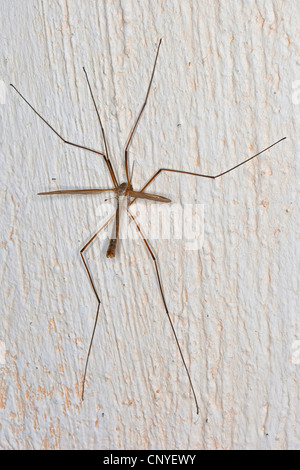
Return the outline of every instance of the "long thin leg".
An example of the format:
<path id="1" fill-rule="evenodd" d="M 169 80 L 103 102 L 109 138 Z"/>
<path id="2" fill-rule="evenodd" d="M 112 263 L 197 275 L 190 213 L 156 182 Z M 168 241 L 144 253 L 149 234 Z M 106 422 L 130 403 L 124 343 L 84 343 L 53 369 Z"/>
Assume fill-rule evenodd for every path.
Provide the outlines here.
<path id="1" fill-rule="evenodd" d="M 92 346 L 93 341 L 96 328 L 98 319 L 100 306 L 101 302 L 90 272 L 88 266 L 87 262 L 84 256 L 84 252 L 86 249 L 93 241 L 97 236 L 110 222 L 115 216 L 114 214 L 93 236 L 80 251 L 81 258 L 88 275 L 92 288 L 98 303 L 96 315 L 94 325 L 90 342 L 86 359 L 84 373 L 82 388 L 82 392 L 81 397 L 82 401 L 84 400 L 84 396 L 86 376 L 87 372 L 88 363 Z"/>
<path id="2" fill-rule="evenodd" d="M 112 178 L 115 188 L 118 186 L 118 182 L 113 169 L 109 156 L 108 146 L 107 143 L 104 130 L 100 116 L 93 94 L 87 73 L 84 67 L 83 68 L 85 74 L 89 89 L 92 99 L 98 118 L 99 123 L 101 128 L 103 138 L 105 146 L 106 156 L 106 162 Z"/>
<path id="3" fill-rule="evenodd" d="M 161 172 L 165 171 L 191 175 L 198 176 L 205 178 L 214 179 L 218 178 L 228 173 L 244 164 L 260 155 L 282 141 L 286 139 L 286 137 L 284 137 L 279 140 L 258 153 L 242 162 L 227 170 L 219 174 L 214 176 L 210 175 L 199 174 L 197 173 L 179 170 L 170 169 L 166 168 L 162 168 L 157 171 L 144 186 L 139 192 L 143 192 L 153 181 Z M 129 206 L 135 202 L 136 198 L 130 202 Z"/>
<path id="4" fill-rule="evenodd" d="M 128 185 L 130 185 L 130 179 L 128 167 L 128 150 L 133 137 L 133 136 L 138 124 L 146 105 L 150 91 L 153 79 L 157 61 L 160 47 L 162 40 L 163 39 L 160 39 L 153 68 L 145 100 L 140 112 L 134 125 L 130 133 L 128 141 L 125 150 L 125 164 L 126 174 Z"/>
<path id="5" fill-rule="evenodd" d="M 85 146 L 79 145 L 71 142 L 63 138 L 49 123 L 46 119 L 41 116 L 38 112 L 26 99 L 20 92 L 13 84 L 10 84 L 11 87 L 15 89 L 15 90 L 21 97 L 26 103 L 34 112 L 50 129 L 66 144 L 80 148 L 94 153 L 102 156 L 111 174 L 111 168 L 107 159 L 106 155 L 101 152 L 92 149 Z M 113 179 L 114 184 L 115 186 L 115 182 Z"/>
<path id="6" fill-rule="evenodd" d="M 150 255 L 154 263 L 160 291 L 164 306 L 168 319 L 170 323 L 175 340 L 188 377 L 194 398 L 197 410 L 197 414 L 199 414 L 199 407 L 195 392 L 189 371 L 186 363 L 175 331 L 168 309 L 163 291 L 162 284 L 159 272 L 158 267 L 157 261 L 153 251 L 150 246 L 148 242 L 142 232 L 142 231 L 131 212 L 127 209 L 129 215 L 135 224 L 137 229 L 141 236 Z"/>

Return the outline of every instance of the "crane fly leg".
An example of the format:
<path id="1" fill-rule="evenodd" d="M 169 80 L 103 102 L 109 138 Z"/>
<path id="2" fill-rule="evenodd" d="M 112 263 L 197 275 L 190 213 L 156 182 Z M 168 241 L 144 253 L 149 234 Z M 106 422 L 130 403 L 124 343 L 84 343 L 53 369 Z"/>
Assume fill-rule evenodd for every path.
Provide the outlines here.
<path id="1" fill-rule="evenodd" d="M 128 185 L 132 184 L 131 183 L 131 180 L 129 175 L 128 164 L 128 150 L 132 140 L 134 134 L 140 119 L 146 106 L 151 87 L 153 79 L 157 61 L 160 47 L 162 40 L 163 39 L 160 39 L 156 54 L 151 76 L 147 91 L 145 100 L 140 111 L 135 123 L 130 133 L 127 144 L 125 150 L 125 166 L 126 174 Z"/>
<path id="2" fill-rule="evenodd" d="M 104 159 L 105 162 L 112 177 L 115 188 L 116 186 L 112 173 L 113 171 L 110 162 L 104 153 L 97 151 L 82 145 L 76 144 L 65 139 L 58 133 L 42 115 L 37 111 L 21 93 L 13 84 L 9 84 L 20 96 L 25 102 L 34 112 L 59 138 L 61 140 L 66 144 L 85 150 L 89 151 L 98 155 L 101 155 Z"/>
<path id="3" fill-rule="evenodd" d="M 166 168 L 162 168 L 157 171 L 143 187 L 139 192 L 143 192 L 154 180 L 160 173 L 164 171 L 167 172 L 171 172 L 190 175 L 197 176 L 205 178 L 214 179 L 218 178 L 224 175 L 241 166 L 251 160 L 257 157 L 268 150 L 282 141 L 286 139 L 286 137 L 284 137 L 269 146 L 256 154 L 253 156 L 245 160 L 231 168 L 217 175 L 208 175 L 191 172 L 180 170 L 170 169 Z M 136 198 L 130 202 L 129 206 L 135 202 Z"/>
<path id="4" fill-rule="evenodd" d="M 84 399 L 85 383 L 86 379 L 87 369 L 91 350 L 95 332 L 96 329 L 101 301 L 97 291 L 89 269 L 88 264 L 84 256 L 84 252 L 93 241 L 98 235 L 110 222 L 115 216 L 115 213 L 93 236 L 80 251 L 81 258 L 88 275 L 89 280 L 98 303 L 97 310 L 92 333 L 86 359 L 83 379 L 81 396 L 82 402 Z"/>
<path id="5" fill-rule="evenodd" d="M 136 221 L 135 218 L 127 208 L 128 214 L 133 221 L 137 229 L 140 234 L 145 245 L 154 263 L 157 278 L 161 295 L 161 296 L 168 319 L 171 326 L 174 337 L 184 366 L 186 371 L 191 388 L 194 398 L 197 410 L 197 414 L 199 414 L 199 407 L 196 395 L 194 388 L 189 371 L 180 346 L 174 326 L 172 321 L 170 315 L 165 298 L 162 285 L 161 279 L 155 254 L 154 253 L 143 233 L 140 227 Z"/>
<path id="6" fill-rule="evenodd" d="M 105 160 L 113 182 L 113 183 L 116 189 L 118 185 L 118 182 L 114 171 L 110 160 L 109 155 L 108 147 L 106 138 L 99 111 L 98 110 L 94 97 L 89 80 L 87 73 L 84 67 L 83 68 L 86 78 L 88 86 L 92 99 L 94 106 L 98 119 L 101 129 L 105 147 L 106 155 Z"/>

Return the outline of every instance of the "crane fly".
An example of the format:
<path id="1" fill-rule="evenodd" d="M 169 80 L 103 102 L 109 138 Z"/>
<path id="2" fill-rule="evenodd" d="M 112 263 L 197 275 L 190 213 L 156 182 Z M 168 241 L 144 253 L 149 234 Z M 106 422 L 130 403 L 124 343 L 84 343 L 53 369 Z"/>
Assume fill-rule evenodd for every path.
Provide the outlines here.
<path id="1" fill-rule="evenodd" d="M 129 150 L 137 127 L 147 103 L 155 71 L 162 39 L 160 39 L 157 49 L 153 67 L 144 102 L 130 132 L 124 154 L 124 161 L 126 177 L 126 182 L 120 183 L 116 173 L 112 165 L 105 134 L 101 119 L 87 73 L 83 66 L 83 70 L 86 78 L 87 84 L 101 130 L 104 146 L 103 152 L 97 151 L 82 145 L 76 144 L 67 140 L 59 134 L 39 112 L 32 106 L 15 86 L 10 84 L 26 103 L 34 112 L 64 143 L 93 153 L 101 156 L 105 162 L 113 187 L 109 188 L 104 188 L 69 190 L 69 189 L 37 193 L 42 196 L 49 195 L 75 195 L 100 194 L 106 192 L 111 192 L 117 200 L 117 206 L 116 211 L 104 225 L 94 234 L 80 251 L 80 255 L 91 286 L 97 301 L 97 309 L 93 328 L 85 363 L 85 367 L 82 384 L 81 399 L 84 400 L 85 387 L 88 364 L 98 319 L 101 300 L 95 285 L 86 259 L 84 254 L 86 250 L 104 228 L 114 219 L 114 228 L 109 243 L 106 254 L 107 258 L 114 258 L 116 254 L 116 250 L 119 236 L 119 226 L 120 208 L 119 199 L 125 196 L 127 199 L 127 205 L 126 210 L 129 217 L 134 224 L 153 262 L 158 283 L 160 293 L 165 312 L 169 321 L 179 353 L 187 375 L 196 407 L 197 414 L 199 414 L 199 406 L 196 394 L 188 367 L 181 348 L 178 339 L 168 308 L 163 290 L 162 282 L 158 267 L 158 264 L 156 256 L 136 219 L 130 211 L 130 207 L 134 204 L 137 199 L 145 199 L 153 202 L 170 203 L 171 200 L 162 196 L 145 192 L 146 188 L 155 180 L 160 173 L 167 172 L 196 176 L 203 178 L 214 179 L 218 178 L 236 169 L 270 149 L 286 138 L 284 137 L 247 159 L 239 163 L 231 168 L 216 175 L 202 174 L 179 169 L 165 168 L 160 168 L 138 192 L 133 189 L 132 181 L 133 171 L 130 176 L 129 169 Z"/>

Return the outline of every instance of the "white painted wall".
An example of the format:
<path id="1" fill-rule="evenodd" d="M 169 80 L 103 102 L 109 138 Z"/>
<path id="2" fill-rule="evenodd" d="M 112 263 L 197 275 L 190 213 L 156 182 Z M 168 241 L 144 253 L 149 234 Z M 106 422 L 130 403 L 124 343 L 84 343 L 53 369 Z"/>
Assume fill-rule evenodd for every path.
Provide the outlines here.
<path id="1" fill-rule="evenodd" d="M 0 0 L 2 23 L 0 35 L 1 71 L 1 219 L 0 446 L 4 449 L 300 449 L 299 395 L 300 361 L 299 294 L 299 214 L 297 166 L 300 106 L 299 35 L 300 8 L 298 0 L 180 1 L 135 2 Z M 128 133 L 143 102 L 159 38 L 163 40 L 150 99 L 132 145 L 131 160 L 136 160 L 134 182 L 137 189 L 161 166 L 215 174 L 232 166 L 286 135 L 288 139 L 256 160 L 216 181 L 174 174 L 161 174 L 150 188 L 181 204 L 204 204 L 204 245 L 197 251 L 186 250 L 185 240 L 151 240 L 151 244 L 158 256 L 166 297 L 192 376 L 199 401 L 201 415 L 197 416 L 190 389 L 162 304 L 153 266 L 140 240 L 123 241 L 116 260 L 105 260 L 106 240 L 95 241 L 87 256 L 103 303 L 90 362 L 85 402 L 80 401 L 81 380 L 97 304 L 78 252 L 105 220 L 104 196 L 37 198 L 37 192 L 65 188 L 104 187 L 110 182 L 101 157 L 64 145 L 34 114 L 8 85 L 13 82 L 66 139 L 104 151 L 100 130 L 81 67 L 87 69 L 99 105 L 116 170 L 124 181 L 123 152 Z"/>

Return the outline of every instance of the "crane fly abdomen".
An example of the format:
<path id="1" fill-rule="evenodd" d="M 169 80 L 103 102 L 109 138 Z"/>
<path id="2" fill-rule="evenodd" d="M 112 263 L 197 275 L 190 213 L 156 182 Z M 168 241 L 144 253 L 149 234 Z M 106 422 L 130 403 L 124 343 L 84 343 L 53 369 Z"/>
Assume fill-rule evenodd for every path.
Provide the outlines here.
<path id="1" fill-rule="evenodd" d="M 110 239 L 110 240 L 106 255 L 107 258 L 114 258 L 116 253 L 117 241 L 117 239 L 115 238 Z"/>
<path id="2" fill-rule="evenodd" d="M 117 243 L 119 236 L 119 229 L 120 207 L 120 199 L 125 197 L 130 198 L 138 198 L 151 200 L 157 202 L 169 203 L 171 200 L 162 196 L 157 195 L 143 192 L 139 191 L 133 191 L 131 184 L 124 182 L 117 187 L 114 191 L 117 196 L 117 204 L 116 217 L 115 222 L 114 231 L 110 240 L 106 255 L 107 258 L 114 258 L 116 254 Z"/>

